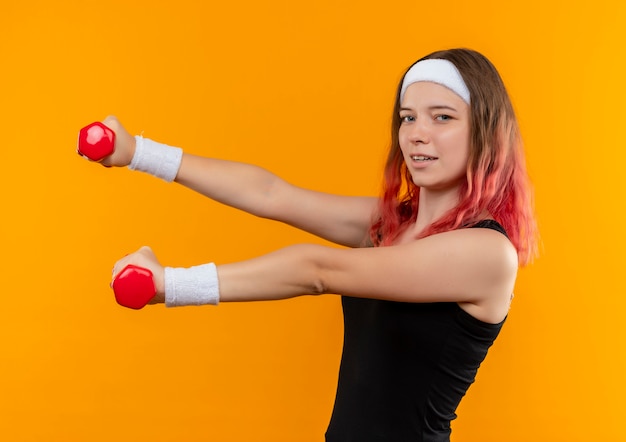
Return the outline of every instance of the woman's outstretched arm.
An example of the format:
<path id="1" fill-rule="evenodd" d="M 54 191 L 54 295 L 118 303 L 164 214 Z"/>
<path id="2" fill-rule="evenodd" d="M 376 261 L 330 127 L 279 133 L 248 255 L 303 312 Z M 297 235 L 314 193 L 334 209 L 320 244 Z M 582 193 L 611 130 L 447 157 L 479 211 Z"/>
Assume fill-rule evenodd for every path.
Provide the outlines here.
<path id="1" fill-rule="evenodd" d="M 219 287 L 219 302 L 237 302 L 286 299 L 306 295 L 331 294 L 405 302 L 457 302 L 477 318 L 490 322 L 497 322 L 505 316 L 517 273 L 517 255 L 515 249 L 505 236 L 490 229 L 462 229 L 432 236 L 401 245 L 385 247 L 344 249 L 308 244 L 290 246 L 256 258 L 217 266 L 215 277 Z M 130 264 L 148 268 L 153 272 L 157 289 L 156 302 L 164 302 L 166 295 L 165 271 L 149 248 L 144 248 L 122 259 L 115 264 L 114 275 Z"/>
<path id="2" fill-rule="evenodd" d="M 360 246 L 366 237 L 377 205 L 377 199 L 372 197 L 348 196 L 335 195 L 301 188 L 291 184 L 259 166 L 238 162 L 212 158 L 183 153 L 179 168 L 175 173 L 174 181 L 205 196 L 218 202 L 261 217 L 280 221 L 338 244 L 351 247 Z M 137 147 L 135 137 L 131 136 L 115 117 L 108 117 L 102 122 L 116 133 L 115 152 L 100 163 L 106 166 L 127 167 L 133 159 Z"/>

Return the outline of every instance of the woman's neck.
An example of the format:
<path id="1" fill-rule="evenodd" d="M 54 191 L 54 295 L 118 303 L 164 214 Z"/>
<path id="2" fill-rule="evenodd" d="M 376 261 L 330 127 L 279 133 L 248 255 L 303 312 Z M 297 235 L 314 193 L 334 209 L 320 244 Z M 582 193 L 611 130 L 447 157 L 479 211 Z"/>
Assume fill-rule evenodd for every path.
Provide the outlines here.
<path id="1" fill-rule="evenodd" d="M 420 232 L 434 222 L 440 218 L 446 213 L 457 205 L 459 200 L 458 188 L 448 189 L 440 191 L 421 188 L 419 195 L 419 208 L 414 227 L 414 232 Z"/>

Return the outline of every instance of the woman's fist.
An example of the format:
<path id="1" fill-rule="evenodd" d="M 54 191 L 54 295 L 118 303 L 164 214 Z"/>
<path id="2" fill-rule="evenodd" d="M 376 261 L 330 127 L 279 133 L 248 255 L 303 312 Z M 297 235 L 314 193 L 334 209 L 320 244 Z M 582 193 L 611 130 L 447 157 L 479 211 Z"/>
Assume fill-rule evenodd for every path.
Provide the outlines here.
<path id="1" fill-rule="evenodd" d="M 116 117 L 113 116 L 109 116 L 103 120 L 103 124 L 110 128 L 115 134 L 115 145 L 113 153 L 101 161 L 101 165 L 108 167 L 124 167 L 129 165 L 133 157 L 135 150 L 135 138 L 127 132 Z"/>
<path id="2" fill-rule="evenodd" d="M 101 123 L 96 122 L 85 127 L 79 132 L 78 147 L 78 153 L 91 161 L 98 162 L 106 167 L 124 167 L 129 165 L 133 157 L 135 150 L 135 138 L 128 133 L 120 123 L 117 118 L 113 116 L 109 116 Z"/>
<path id="3" fill-rule="evenodd" d="M 127 266 L 131 265 L 149 270 L 153 276 L 154 288 L 156 289 L 156 293 L 149 303 L 151 304 L 164 303 L 164 269 L 157 259 L 151 248 L 144 246 L 135 252 L 127 255 L 115 263 L 112 274 L 112 287 L 115 287 L 115 281 L 118 276 Z"/>

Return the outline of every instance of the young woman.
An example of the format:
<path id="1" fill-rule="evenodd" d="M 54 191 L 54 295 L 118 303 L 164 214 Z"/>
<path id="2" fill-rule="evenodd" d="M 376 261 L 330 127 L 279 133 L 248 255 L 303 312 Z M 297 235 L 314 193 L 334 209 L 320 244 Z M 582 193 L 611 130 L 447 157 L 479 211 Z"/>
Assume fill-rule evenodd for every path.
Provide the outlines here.
<path id="1" fill-rule="evenodd" d="M 116 151 L 101 163 L 106 166 L 128 166 L 179 183 L 214 200 L 259 216 L 284 222 L 348 248 L 335 248 L 318 245 L 294 245 L 254 259 L 217 266 L 211 263 L 188 268 L 163 267 L 147 246 L 117 261 L 112 272 L 115 277 L 128 263 L 151 269 L 158 293 L 152 302 L 172 306 L 214 304 L 221 302 L 283 299 L 302 295 L 341 294 L 344 314 L 345 337 L 335 406 L 326 436 L 327 442 L 412 441 L 434 442 L 449 441 L 451 420 L 456 417 L 455 411 L 502 326 L 509 310 L 518 267 L 529 262 L 535 253 L 535 234 L 530 191 L 516 117 L 501 78 L 491 63 L 479 53 L 463 48 L 432 53 L 410 67 L 399 84 L 393 116 L 391 145 L 384 173 L 384 187 L 380 198 L 337 196 L 299 188 L 256 166 L 185 154 L 182 150 L 130 135 L 113 116 L 103 122 L 117 133 Z"/>

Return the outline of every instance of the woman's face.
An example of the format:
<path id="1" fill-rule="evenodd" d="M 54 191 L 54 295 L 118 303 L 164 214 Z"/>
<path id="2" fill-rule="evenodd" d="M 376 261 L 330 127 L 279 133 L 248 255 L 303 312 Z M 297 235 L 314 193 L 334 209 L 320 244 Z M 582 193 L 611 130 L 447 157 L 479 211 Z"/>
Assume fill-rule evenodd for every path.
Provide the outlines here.
<path id="1" fill-rule="evenodd" d="M 469 155 L 470 125 L 470 107 L 463 99 L 446 87 L 430 82 L 416 82 L 407 88 L 400 107 L 400 116 L 399 141 L 405 162 L 412 177 L 414 184 L 424 189 L 447 190 L 458 187 L 465 178 Z"/>

